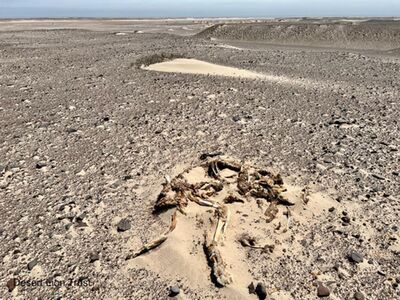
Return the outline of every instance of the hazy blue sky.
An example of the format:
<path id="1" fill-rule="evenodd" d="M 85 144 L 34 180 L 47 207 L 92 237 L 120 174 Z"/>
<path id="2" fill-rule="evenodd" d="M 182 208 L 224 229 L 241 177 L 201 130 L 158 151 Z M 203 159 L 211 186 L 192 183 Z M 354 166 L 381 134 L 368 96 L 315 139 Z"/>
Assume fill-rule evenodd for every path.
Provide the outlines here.
<path id="1" fill-rule="evenodd" d="M 297 16 L 400 16 L 400 0 L 247 0 L 147 0 L 143 1 L 133 0 L 0 0 L 0 18 L 27 17 L 92 17 L 96 16 L 113 17 L 181 17 L 192 16 L 196 17 L 207 16 L 247 16 L 264 17 Z"/>

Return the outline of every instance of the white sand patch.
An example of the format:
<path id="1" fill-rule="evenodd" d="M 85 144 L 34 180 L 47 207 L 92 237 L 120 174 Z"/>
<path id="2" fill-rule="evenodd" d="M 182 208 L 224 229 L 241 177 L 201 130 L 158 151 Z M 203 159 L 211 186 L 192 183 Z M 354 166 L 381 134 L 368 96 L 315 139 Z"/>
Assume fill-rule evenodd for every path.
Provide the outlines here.
<path id="1" fill-rule="evenodd" d="M 142 68 L 146 70 L 153 71 L 173 73 L 190 74 L 196 74 L 214 76 L 234 77 L 252 79 L 256 79 L 291 85 L 295 85 L 308 86 L 312 85 L 309 81 L 290 78 L 288 77 L 265 74 L 237 68 L 218 65 L 194 59 L 184 59 L 180 58 L 169 61 L 153 64 Z"/>

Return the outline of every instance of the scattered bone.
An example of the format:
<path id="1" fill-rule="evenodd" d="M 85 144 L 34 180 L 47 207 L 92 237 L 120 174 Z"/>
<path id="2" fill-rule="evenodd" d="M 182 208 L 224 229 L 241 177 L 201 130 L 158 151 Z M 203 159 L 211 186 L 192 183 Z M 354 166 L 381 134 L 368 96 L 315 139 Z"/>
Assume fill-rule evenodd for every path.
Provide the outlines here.
<path id="1" fill-rule="evenodd" d="M 160 213 L 169 209 L 174 208 L 184 214 L 189 202 L 214 209 L 214 218 L 210 218 L 210 224 L 216 227 L 211 242 L 207 242 L 205 237 L 204 248 L 207 259 L 212 270 L 212 279 L 216 285 L 222 287 L 232 283 L 232 277 L 226 270 L 226 266 L 218 248 L 224 241 L 230 217 L 229 205 L 233 203 L 240 203 L 244 204 L 248 201 L 256 200 L 261 209 L 264 203 L 270 202 L 265 214 L 267 223 L 272 222 L 278 214 L 278 205 L 295 205 L 281 194 L 285 191 L 283 187 L 283 181 L 280 175 L 264 169 L 260 169 L 253 166 L 219 156 L 219 152 L 214 153 L 205 153 L 200 157 L 202 161 L 200 165 L 186 170 L 172 179 L 168 176 L 164 176 L 166 180 L 154 206 L 154 213 Z M 169 233 L 176 228 L 176 210 L 172 216 L 170 228 L 157 239 L 143 246 L 139 251 L 129 254 L 127 259 L 135 258 L 156 248 L 166 241 Z M 247 235 L 238 239 L 242 246 L 272 252 L 275 245 L 258 245 L 255 239 Z M 204 169 L 205 177 L 201 182 L 191 182 L 190 172 L 199 166 Z M 290 227 L 290 211 L 287 209 L 288 222 L 286 230 Z M 280 222 L 275 230 L 279 230 L 281 226 Z M 221 197 L 218 196 L 227 194 L 227 196 Z"/>
<path id="2" fill-rule="evenodd" d="M 250 236 L 250 235 L 245 233 L 240 236 L 238 240 L 242 246 L 247 247 L 256 247 L 256 240 L 255 238 Z"/>
<path id="3" fill-rule="evenodd" d="M 274 245 L 268 245 L 268 244 L 261 246 L 263 245 L 258 245 L 256 239 L 248 234 L 244 234 L 239 237 L 238 242 L 244 247 L 246 247 L 256 249 L 261 249 L 266 252 L 270 252 L 272 253 L 275 247 Z"/>
<path id="4" fill-rule="evenodd" d="M 145 245 L 139 250 L 137 252 L 131 253 L 126 257 L 126 261 L 127 260 L 133 259 L 150 251 L 156 248 L 166 241 L 168 237 L 166 235 L 162 235 L 162 236 L 155 240 Z"/>
<path id="5" fill-rule="evenodd" d="M 279 210 L 278 210 L 277 206 L 278 202 L 276 201 L 272 201 L 269 206 L 266 210 L 264 214 L 265 214 L 266 218 L 266 222 L 269 223 L 273 221 L 278 213 Z"/>
<path id="6" fill-rule="evenodd" d="M 287 232 L 290 228 L 291 216 L 292 215 L 290 209 L 287 207 L 286 206 L 287 211 L 285 215 L 287 216 L 287 225 L 286 230 Z"/>
<path id="7" fill-rule="evenodd" d="M 204 246 L 207 259 L 210 266 L 212 270 L 211 277 L 215 284 L 221 287 L 227 286 L 233 281 L 231 275 L 226 272 L 226 265 L 223 260 L 215 242 L 211 242 L 208 246 L 206 240 Z"/>
<path id="8" fill-rule="evenodd" d="M 309 201 L 309 199 L 311 191 L 310 187 L 308 185 L 302 190 L 302 194 L 301 197 L 304 204 L 307 204 Z"/>
<path id="9" fill-rule="evenodd" d="M 228 207 L 223 205 L 218 208 L 217 208 L 215 212 L 218 219 L 217 226 L 214 235 L 213 242 L 216 244 L 220 242 L 220 241 L 224 239 L 224 235 L 227 228 L 228 223 L 230 215 Z"/>
<path id="10" fill-rule="evenodd" d="M 205 153 L 201 154 L 199 158 L 201 159 L 199 160 L 206 160 L 208 158 L 216 157 L 222 155 L 223 155 L 223 153 L 219 151 L 215 152 L 213 152 Z"/>
<path id="11" fill-rule="evenodd" d="M 156 248 L 162 244 L 167 240 L 168 236 L 169 233 L 173 231 L 176 227 L 177 223 L 176 210 L 172 215 L 171 219 L 171 223 L 169 228 L 167 232 L 162 235 L 158 238 L 145 245 L 136 252 L 131 253 L 126 257 L 126 261 L 127 260 L 133 259 L 150 251 Z"/>
<path id="12" fill-rule="evenodd" d="M 234 195 L 231 194 L 224 198 L 224 203 L 229 204 L 237 202 L 241 203 L 245 203 L 244 199 L 241 198 L 241 197 Z"/>

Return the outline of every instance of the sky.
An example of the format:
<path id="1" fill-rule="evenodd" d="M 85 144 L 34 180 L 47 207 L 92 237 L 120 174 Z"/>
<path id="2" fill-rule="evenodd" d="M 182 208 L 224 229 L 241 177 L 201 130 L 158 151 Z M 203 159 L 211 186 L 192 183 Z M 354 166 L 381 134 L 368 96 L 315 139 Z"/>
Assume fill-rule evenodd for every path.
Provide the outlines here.
<path id="1" fill-rule="evenodd" d="M 56 17 L 297 17 L 302 16 L 306 17 L 321 16 L 400 16 L 400 0 L 270 0 L 146 0 L 142 1 L 134 0 L 0 0 L 0 18 Z"/>

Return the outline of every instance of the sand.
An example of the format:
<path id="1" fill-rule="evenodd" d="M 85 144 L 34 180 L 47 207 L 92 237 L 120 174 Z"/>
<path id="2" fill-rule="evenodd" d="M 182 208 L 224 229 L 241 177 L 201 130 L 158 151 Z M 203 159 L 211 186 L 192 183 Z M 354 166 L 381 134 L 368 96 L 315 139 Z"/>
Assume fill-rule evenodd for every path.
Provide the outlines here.
<path id="1" fill-rule="evenodd" d="M 218 292 L 228 299 L 256 299 L 255 295 L 248 294 L 247 286 L 256 279 L 250 274 L 253 267 L 247 258 L 250 252 L 262 253 L 262 250 L 243 247 L 238 240 L 244 233 L 257 238 L 258 245 L 274 245 L 275 249 L 269 256 L 274 259 L 283 259 L 287 249 L 293 249 L 290 251 L 301 252 L 299 241 L 303 238 L 301 234 L 294 238 L 293 229 L 314 223 L 325 215 L 331 207 L 339 208 L 339 203 L 321 192 L 311 191 L 308 196 L 308 201 L 306 205 L 302 200 L 302 188 L 288 183 L 284 187 L 288 190 L 283 194 L 296 204 L 288 208 L 278 205 L 279 212 L 275 220 L 267 224 L 264 219 L 264 211 L 269 204 L 265 203 L 261 208 L 256 200 L 252 199 L 244 203 L 237 203 L 228 205 L 231 212 L 226 236 L 220 250 L 227 265 L 227 271 L 233 277 L 233 282 Z M 216 226 L 213 220 L 213 210 L 208 207 L 200 206 L 194 203 L 190 203 L 185 210 L 186 216 L 178 213 L 176 229 L 169 235 L 167 240 L 163 245 L 147 254 L 138 257 L 128 262 L 126 269 L 136 269 L 145 268 L 157 274 L 162 278 L 173 282 L 175 280 L 199 290 L 208 290 L 213 288 L 210 276 L 210 271 L 202 248 L 205 231 L 209 236 Z M 226 195 L 235 188 L 234 172 L 224 169 L 220 174 L 227 181 L 233 183 L 216 195 L 213 200 L 218 203 L 222 203 Z M 207 175 L 202 167 L 195 167 L 185 174 L 186 180 L 193 184 L 206 181 Z M 269 294 L 277 299 L 293 299 L 286 295 L 281 295 L 278 290 L 271 286 L 268 290 Z M 171 217 L 171 211 L 160 215 L 167 228 Z M 290 220 L 285 214 L 290 209 Z M 181 295 L 182 299 L 186 299 L 185 295 Z M 284 180 L 290 183 L 290 178 Z"/>
<path id="2" fill-rule="evenodd" d="M 181 58 L 154 64 L 141 67 L 146 70 L 152 71 L 172 73 L 191 74 L 214 76 L 232 77 L 250 79 L 255 79 L 277 83 L 288 85 L 297 85 L 307 87 L 312 86 L 317 87 L 319 83 L 308 80 L 303 80 L 282 76 L 254 72 L 248 70 L 225 66 L 215 64 L 195 59 L 188 59 Z"/>
<path id="3" fill-rule="evenodd" d="M 254 79 L 259 79 L 264 78 L 265 75 L 250 71 L 236 68 L 223 66 L 210 63 L 202 61 L 195 59 L 175 59 L 173 60 L 154 64 L 143 68 L 151 71 L 167 72 L 172 73 L 194 74 L 218 76 L 237 77 L 249 78 Z"/>

